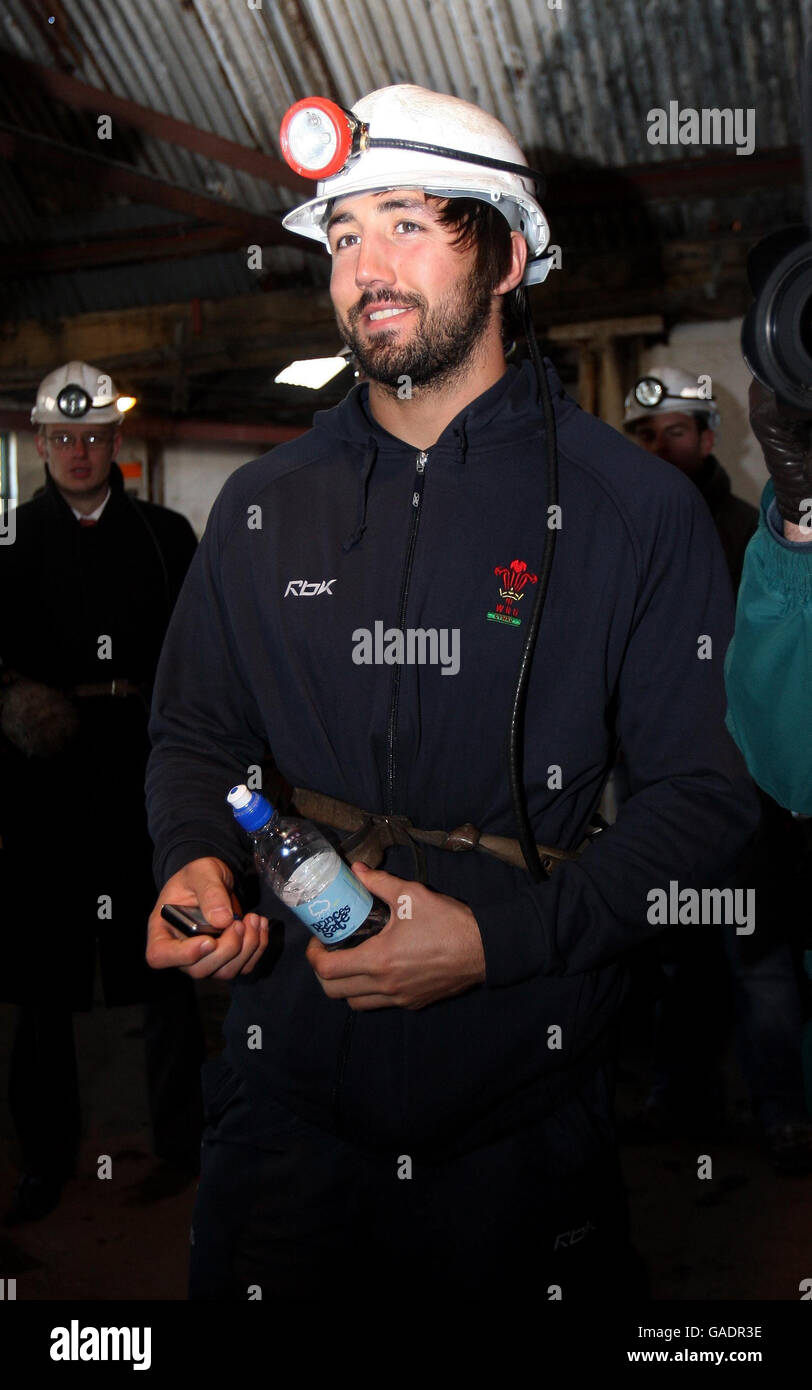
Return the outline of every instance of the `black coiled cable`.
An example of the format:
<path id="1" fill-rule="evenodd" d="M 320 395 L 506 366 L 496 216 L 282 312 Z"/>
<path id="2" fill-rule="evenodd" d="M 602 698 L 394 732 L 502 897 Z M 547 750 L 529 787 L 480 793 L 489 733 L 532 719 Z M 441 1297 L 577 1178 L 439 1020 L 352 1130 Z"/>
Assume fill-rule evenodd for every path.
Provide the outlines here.
<path id="1" fill-rule="evenodd" d="M 548 511 L 548 525 L 535 599 L 522 651 L 508 733 L 508 773 L 518 837 L 528 871 L 535 882 L 549 878 L 540 860 L 527 808 L 527 797 L 523 779 L 524 743 L 524 718 L 528 683 L 554 556 L 557 528 L 549 525 Z M 547 452 L 547 507 L 558 503 L 558 480 L 556 436 L 554 410 L 546 374 L 535 336 L 529 305 L 525 296 L 523 307 L 523 321 L 529 349 L 540 388 L 544 418 Z"/>
<path id="2" fill-rule="evenodd" d="M 492 157 L 413 140 L 384 137 L 369 137 L 366 142 L 367 148 L 385 148 L 412 151 L 455 160 L 488 168 L 494 168 L 533 180 L 536 186 L 538 199 L 543 197 L 546 190 L 546 179 L 544 173 L 524 165 Z"/>

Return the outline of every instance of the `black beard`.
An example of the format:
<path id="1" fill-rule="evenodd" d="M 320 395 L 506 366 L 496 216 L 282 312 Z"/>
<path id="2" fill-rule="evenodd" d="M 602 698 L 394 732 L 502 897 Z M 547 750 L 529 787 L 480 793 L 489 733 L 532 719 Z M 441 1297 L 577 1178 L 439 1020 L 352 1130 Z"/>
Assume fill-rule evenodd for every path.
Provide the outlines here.
<path id="1" fill-rule="evenodd" d="M 462 375 L 474 354 L 490 319 L 492 295 L 473 269 L 466 280 L 431 309 L 421 295 L 399 295 L 386 291 L 377 293 L 365 292 L 350 312 L 348 324 L 337 314 L 339 333 L 365 375 L 394 393 L 398 391 L 404 376 L 409 378 L 411 388 L 440 389 L 456 376 Z M 407 343 L 399 344 L 396 330 L 378 330 L 373 342 L 360 340 L 356 326 L 364 310 L 371 305 L 385 307 L 388 303 L 407 304 L 420 315 L 418 329 Z"/>

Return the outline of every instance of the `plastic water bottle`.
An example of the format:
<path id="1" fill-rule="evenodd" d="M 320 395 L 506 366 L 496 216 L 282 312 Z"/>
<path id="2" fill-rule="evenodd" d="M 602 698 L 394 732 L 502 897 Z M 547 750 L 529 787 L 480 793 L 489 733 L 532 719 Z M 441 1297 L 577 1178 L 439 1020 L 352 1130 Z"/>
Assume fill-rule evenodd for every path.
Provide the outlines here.
<path id="1" fill-rule="evenodd" d="M 278 897 L 329 950 L 349 948 L 378 933 L 387 923 L 390 914 L 388 905 L 369 892 L 313 823 L 299 818 L 282 818 L 264 797 L 239 784 L 228 793 L 227 800 L 237 821 L 250 837 L 258 872 Z"/>

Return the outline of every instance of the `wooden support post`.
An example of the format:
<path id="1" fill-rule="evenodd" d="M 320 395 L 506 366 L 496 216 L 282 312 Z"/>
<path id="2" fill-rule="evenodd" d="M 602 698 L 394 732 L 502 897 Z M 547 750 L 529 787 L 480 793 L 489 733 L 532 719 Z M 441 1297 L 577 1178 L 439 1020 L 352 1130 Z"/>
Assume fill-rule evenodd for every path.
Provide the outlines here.
<path id="1" fill-rule="evenodd" d="M 553 341 L 575 346 L 578 352 L 578 382 L 579 404 L 615 428 L 622 428 L 624 398 L 629 385 L 626 380 L 628 373 L 626 343 L 632 337 L 638 344 L 647 336 L 664 336 L 664 321 L 660 315 L 643 315 L 629 318 L 614 318 L 550 326 L 546 335 Z"/>
<path id="2" fill-rule="evenodd" d="M 582 409 L 592 414 L 596 414 L 598 397 L 596 361 L 594 351 L 588 343 L 580 342 L 578 346 L 578 402 Z"/>
<path id="3" fill-rule="evenodd" d="M 600 347 L 599 387 L 600 415 L 602 420 L 617 429 L 622 428 L 624 409 L 623 403 L 625 394 L 620 365 L 617 339 L 613 336 L 605 338 Z"/>

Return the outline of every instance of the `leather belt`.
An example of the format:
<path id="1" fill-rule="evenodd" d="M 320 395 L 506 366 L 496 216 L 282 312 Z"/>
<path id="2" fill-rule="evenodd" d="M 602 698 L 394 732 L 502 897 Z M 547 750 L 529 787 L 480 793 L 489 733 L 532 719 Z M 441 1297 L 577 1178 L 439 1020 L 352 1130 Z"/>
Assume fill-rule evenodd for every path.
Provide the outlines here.
<path id="1" fill-rule="evenodd" d="M 416 850 L 422 844 L 454 852 L 477 850 L 488 854 L 517 868 L 527 869 L 518 839 L 482 833 L 472 823 L 465 823 L 451 831 L 417 829 L 406 816 L 370 813 L 322 793 L 293 787 L 290 798 L 291 810 L 305 818 L 328 825 L 349 835 L 341 844 L 341 851 L 349 860 L 356 859 L 375 869 L 380 865 L 386 849 L 394 845 L 406 845 Z M 587 843 L 605 827 L 596 823 L 588 829 L 584 842 L 575 850 L 566 850 L 541 844 L 537 848 L 545 872 L 549 874 L 560 862 L 576 860 Z"/>

